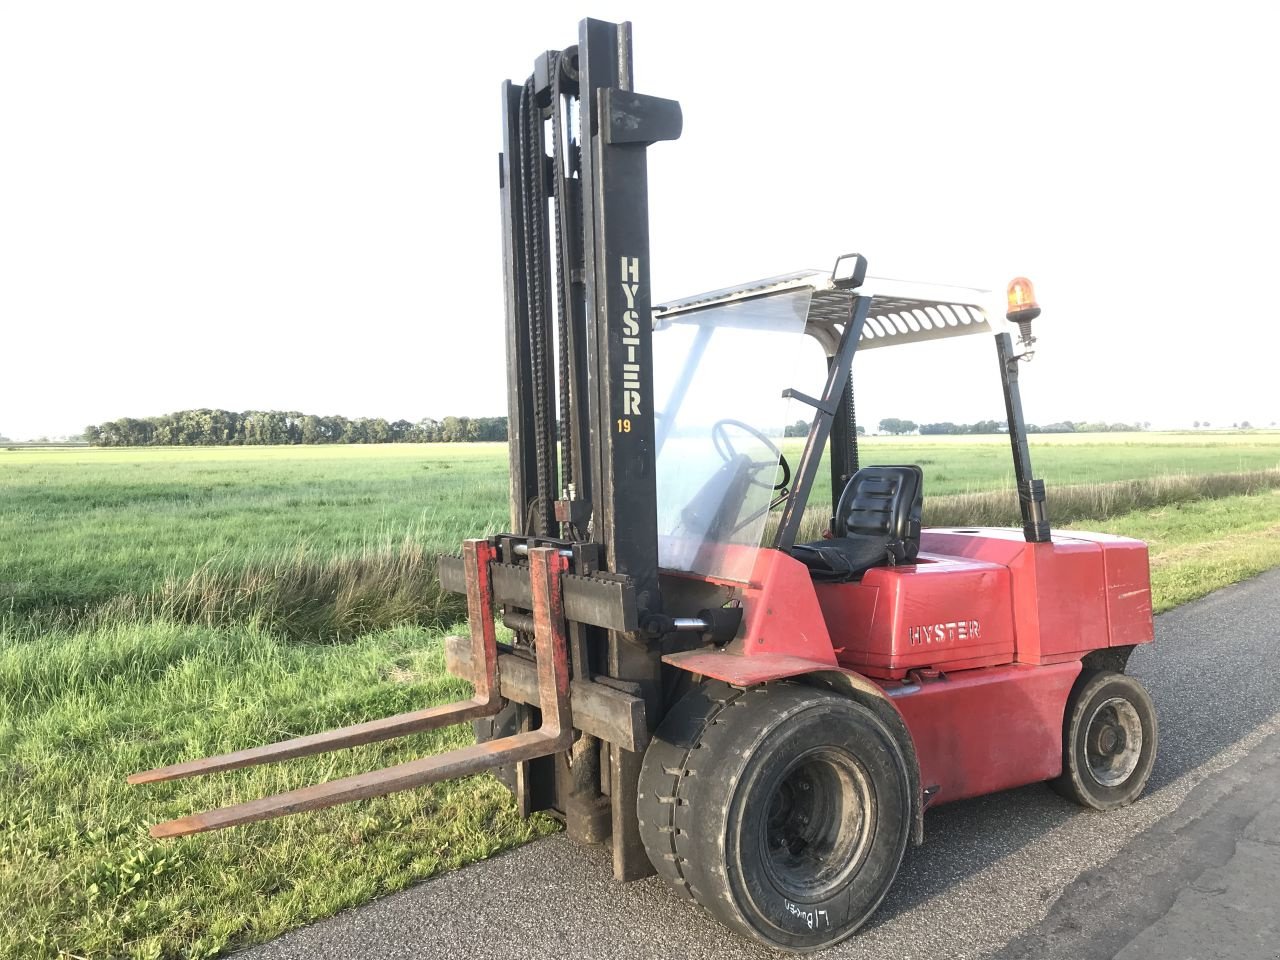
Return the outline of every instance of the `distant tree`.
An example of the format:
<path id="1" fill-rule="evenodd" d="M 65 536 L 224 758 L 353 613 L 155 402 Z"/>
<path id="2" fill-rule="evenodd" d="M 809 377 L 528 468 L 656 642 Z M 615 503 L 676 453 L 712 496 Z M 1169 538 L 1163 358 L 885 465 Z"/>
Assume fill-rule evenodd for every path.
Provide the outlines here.
<path id="1" fill-rule="evenodd" d="M 258 444 L 282 444 L 291 442 L 288 415 L 277 411 L 259 411 L 246 416 L 246 420 L 251 418 L 255 435 L 249 436 L 248 424 L 245 425 L 246 439 L 250 442 Z M 297 443 L 302 441 L 302 423 L 296 424 Z"/>
<path id="2" fill-rule="evenodd" d="M 953 435 L 964 432 L 961 426 L 951 422 L 942 422 L 938 423 L 920 424 L 919 431 L 921 435 Z"/>
<path id="3" fill-rule="evenodd" d="M 856 428 L 856 432 L 857 436 L 866 436 L 866 430 L 864 426 L 859 424 Z"/>
<path id="4" fill-rule="evenodd" d="M 302 433 L 304 414 L 296 411 L 292 411 L 286 414 L 285 426 L 288 443 L 293 444 L 300 444 L 302 441 Z"/>
<path id="5" fill-rule="evenodd" d="M 886 432 L 895 435 L 900 435 L 912 433 L 917 429 L 917 424 L 913 421 L 896 418 L 884 418 L 879 423 L 879 428 L 882 432 Z"/>
<path id="6" fill-rule="evenodd" d="M 352 421 L 349 421 L 343 435 L 343 442 L 357 444 L 370 442 L 369 425 L 369 421 L 365 418 L 360 418 Z"/>
<path id="7" fill-rule="evenodd" d="M 306 415 L 301 418 L 300 431 L 302 444 L 319 444 L 327 441 L 327 437 L 323 428 L 321 418 L 315 415 Z"/>
<path id="8" fill-rule="evenodd" d="M 807 437 L 809 430 L 809 423 L 803 420 L 796 420 L 792 425 L 787 425 L 784 429 L 784 437 Z"/>
<path id="9" fill-rule="evenodd" d="M 1252 429 L 1251 423 L 1246 420 L 1241 422 L 1240 427 L 1242 429 Z"/>
<path id="10" fill-rule="evenodd" d="M 439 439 L 443 442 L 464 442 L 468 439 L 469 419 L 464 417 L 447 416 L 441 421 Z"/>
<path id="11" fill-rule="evenodd" d="M 1194 429 L 1198 429 L 1201 427 L 1201 423 L 1198 419 L 1193 422 L 1193 427 Z"/>
<path id="12" fill-rule="evenodd" d="M 440 442 L 441 438 L 441 428 L 439 422 L 431 418 L 425 418 L 418 423 L 417 427 L 419 434 L 418 442 Z"/>
<path id="13" fill-rule="evenodd" d="M 507 432 L 507 419 L 503 417 L 482 417 L 471 420 L 471 433 L 474 440 L 487 442 L 506 441 L 508 437 Z"/>

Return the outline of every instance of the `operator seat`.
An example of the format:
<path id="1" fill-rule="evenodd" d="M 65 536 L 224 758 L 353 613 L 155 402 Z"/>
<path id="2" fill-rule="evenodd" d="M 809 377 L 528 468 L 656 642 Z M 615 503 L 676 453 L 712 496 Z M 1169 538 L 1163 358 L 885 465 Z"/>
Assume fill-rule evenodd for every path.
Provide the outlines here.
<path id="1" fill-rule="evenodd" d="M 923 472 L 919 466 L 870 466 L 859 469 L 848 482 L 839 499 L 833 519 L 832 538 L 795 545 L 791 554 L 808 566 L 814 581 L 845 582 L 857 580 L 871 567 L 910 562 L 918 556 L 923 496 Z"/>

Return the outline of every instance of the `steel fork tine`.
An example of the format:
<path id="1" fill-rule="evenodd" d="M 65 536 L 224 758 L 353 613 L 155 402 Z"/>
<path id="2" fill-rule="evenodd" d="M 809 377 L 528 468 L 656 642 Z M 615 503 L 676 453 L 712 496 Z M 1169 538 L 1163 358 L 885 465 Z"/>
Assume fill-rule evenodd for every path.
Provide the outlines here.
<path id="1" fill-rule="evenodd" d="M 343 749 L 433 729 L 497 713 L 501 708 L 497 672 L 497 654 L 492 602 L 490 563 L 496 552 L 486 540 L 467 540 L 463 546 L 463 559 L 467 574 L 467 598 L 473 661 L 477 666 L 473 682 L 476 694 L 469 700 L 396 715 L 293 739 L 136 773 L 126 777 L 129 784 L 161 782 Z"/>
<path id="2" fill-rule="evenodd" d="M 529 554 L 542 725 L 538 730 L 473 745 L 458 750 L 222 808 L 175 819 L 150 828 L 152 836 L 159 838 L 182 836 L 375 797 L 560 752 L 571 746 L 573 734 L 569 703 L 569 670 L 560 578 L 568 563 L 554 548 L 534 548 Z M 492 616 L 485 621 L 492 632 Z"/>

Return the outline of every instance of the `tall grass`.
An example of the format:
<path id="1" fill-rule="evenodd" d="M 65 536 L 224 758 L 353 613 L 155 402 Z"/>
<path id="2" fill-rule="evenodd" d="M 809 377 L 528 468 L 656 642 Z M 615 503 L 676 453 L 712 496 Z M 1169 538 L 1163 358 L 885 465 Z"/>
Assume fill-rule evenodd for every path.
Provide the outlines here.
<path id="1" fill-rule="evenodd" d="M 411 533 L 398 542 L 383 540 L 338 553 L 305 544 L 285 553 L 263 550 L 211 558 L 189 574 L 170 573 L 153 591 L 122 595 L 82 609 L 62 607 L 47 617 L 26 617 L 27 635 L 52 627 L 108 628 L 121 623 L 160 621 L 220 627 L 242 624 L 271 633 L 290 642 L 348 642 L 368 632 L 404 625 L 441 629 L 465 617 L 465 598 L 442 590 L 436 577 L 435 558 L 438 547 Z M 1208 475 L 1171 474 L 1134 480 L 1051 487 L 1048 498 L 1050 518 L 1055 525 L 1103 521 L 1137 511 L 1177 504 L 1239 496 L 1280 489 L 1280 468 Z M 926 527 L 1017 526 L 1021 521 L 1016 494 L 1007 488 L 926 498 L 923 512 Z M 830 522 L 825 508 L 807 510 L 800 538 L 817 540 Z"/>
<path id="2" fill-rule="evenodd" d="M 1047 494 L 1049 516 L 1054 523 L 1069 523 L 1093 519 L 1102 520 L 1138 510 L 1194 501 L 1252 494 L 1280 488 L 1280 468 L 1231 473 L 1219 473 L 1203 475 L 1171 474 L 1115 482 L 1051 486 Z M 934 526 L 976 525 L 980 526 L 1015 525 L 1021 522 L 1016 494 L 1012 491 L 982 491 L 934 498 L 925 502 L 925 523 Z"/>
<path id="3" fill-rule="evenodd" d="M 187 576 L 169 576 L 154 593 L 139 597 L 121 596 L 94 610 L 92 619 L 99 622 L 144 619 L 162 619 L 214 627 L 240 623 L 250 624 L 293 641 L 347 641 L 367 632 L 402 625 L 442 628 L 465 616 L 465 598 L 442 590 L 436 576 L 435 552 L 411 536 L 398 543 L 367 546 L 355 552 L 333 556 L 303 547 L 286 556 L 212 560 Z"/>
<path id="4" fill-rule="evenodd" d="M 1136 511 L 1197 501 L 1255 494 L 1280 488 L 1280 467 L 1232 473 L 1159 475 L 1132 480 L 1052 486 L 1047 490 L 1047 507 L 1051 524 L 1068 524 L 1091 520 L 1102 521 Z M 1021 518 L 1016 491 L 1008 488 L 928 497 L 924 499 L 923 522 L 925 526 L 950 527 L 1019 526 Z M 800 540 L 818 539 L 829 525 L 830 519 L 826 505 L 807 510 L 802 521 Z"/>
<path id="5" fill-rule="evenodd" d="M 150 595 L 204 567 L 221 572 L 237 567 L 271 569 L 305 546 L 307 562 L 322 564 L 330 557 L 357 556 L 374 545 L 379 551 L 409 535 L 430 552 L 456 549 L 464 537 L 482 535 L 506 526 L 507 514 L 506 449 L 498 445 L 444 445 L 461 448 L 450 451 L 420 446 L 387 445 L 367 448 L 198 448 L 0 453 L 0 612 L 22 617 L 56 611 L 87 610 L 121 595 Z"/>

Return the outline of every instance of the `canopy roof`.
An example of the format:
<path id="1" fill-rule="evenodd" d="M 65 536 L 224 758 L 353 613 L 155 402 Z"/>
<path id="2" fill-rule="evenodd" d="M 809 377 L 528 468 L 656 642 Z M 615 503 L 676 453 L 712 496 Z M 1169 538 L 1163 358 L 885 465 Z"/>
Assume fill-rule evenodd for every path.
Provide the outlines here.
<path id="1" fill-rule="evenodd" d="M 857 291 L 836 288 L 828 271 L 806 270 L 739 285 L 657 305 L 654 309 L 655 328 L 673 322 L 760 326 L 772 326 L 802 314 L 807 329 L 822 339 L 830 339 L 833 327 L 848 320 L 852 298 L 858 294 L 874 296 L 861 337 L 859 350 L 907 343 L 995 332 L 985 308 L 992 292 L 981 289 L 868 277 Z"/>

